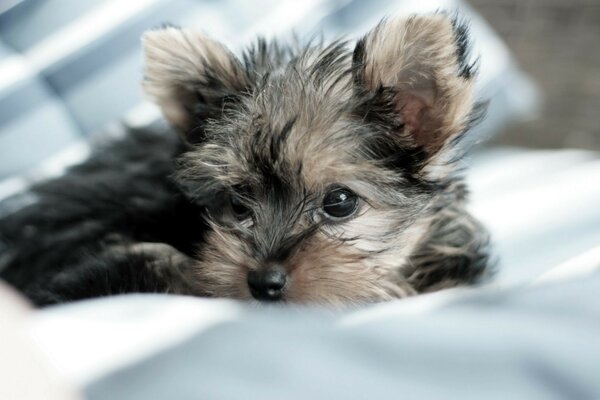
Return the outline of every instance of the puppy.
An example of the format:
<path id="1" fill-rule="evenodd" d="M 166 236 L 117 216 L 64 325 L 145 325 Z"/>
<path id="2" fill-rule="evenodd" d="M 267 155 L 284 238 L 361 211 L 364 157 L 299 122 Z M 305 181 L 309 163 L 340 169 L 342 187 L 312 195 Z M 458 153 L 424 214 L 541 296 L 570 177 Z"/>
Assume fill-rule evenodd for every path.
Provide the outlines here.
<path id="1" fill-rule="evenodd" d="M 203 34 L 171 27 L 150 31 L 143 36 L 146 64 L 144 90 L 158 104 L 173 129 L 166 132 L 131 130 L 125 139 L 97 149 L 92 157 L 60 178 L 31 188 L 37 201 L 0 221 L 0 236 L 6 247 L 1 276 L 40 305 L 127 292 L 163 292 L 264 301 L 315 303 L 335 306 L 388 300 L 475 282 L 487 274 L 487 234 L 465 209 L 466 191 L 458 164 L 465 151 L 460 141 L 482 111 L 473 100 L 474 66 L 468 62 L 467 27 L 442 14 L 384 20 L 354 45 L 347 42 L 315 43 L 302 47 L 259 40 L 239 57 Z"/>

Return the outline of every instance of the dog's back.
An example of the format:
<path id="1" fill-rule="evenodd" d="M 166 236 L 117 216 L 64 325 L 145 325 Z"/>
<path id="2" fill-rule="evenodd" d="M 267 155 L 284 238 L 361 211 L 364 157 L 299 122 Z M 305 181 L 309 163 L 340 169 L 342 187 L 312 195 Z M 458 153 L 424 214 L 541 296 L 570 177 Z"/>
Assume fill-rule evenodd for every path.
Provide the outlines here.
<path id="1" fill-rule="evenodd" d="M 69 170 L 63 177 L 39 184 L 31 188 L 35 202 L 0 220 L 0 238 L 8 250 L 0 272 L 1 277 L 24 292 L 38 304 L 69 300 L 55 294 L 52 286 L 60 285 L 61 289 L 72 292 L 74 298 L 133 291 L 159 291 L 165 286 L 151 275 L 144 275 L 145 268 L 139 268 L 132 259 L 124 260 L 120 274 L 109 267 L 119 255 L 111 254 L 103 255 L 102 251 L 107 245 L 142 241 L 167 243 L 187 254 L 192 253 L 192 244 L 198 242 L 203 234 L 201 212 L 186 199 L 170 178 L 174 169 L 175 157 L 184 147 L 174 132 L 154 132 L 147 130 L 130 130 L 124 139 L 98 147 L 88 161 Z M 89 275 L 87 287 L 81 287 L 81 277 Z M 69 289 L 70 281 L 78 283 Z"/>

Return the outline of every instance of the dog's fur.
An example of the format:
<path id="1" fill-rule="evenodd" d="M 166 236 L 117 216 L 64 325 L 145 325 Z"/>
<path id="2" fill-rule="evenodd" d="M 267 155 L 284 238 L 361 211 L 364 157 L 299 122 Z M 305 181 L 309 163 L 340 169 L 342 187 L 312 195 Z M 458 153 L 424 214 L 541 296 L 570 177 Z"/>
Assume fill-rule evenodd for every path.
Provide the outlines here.
<path id="1" fill-rule="evenodd" d="M 251 300 L 247 274 L 277 265 L 289 276 L 281 300 L 335 305 L 387 300 L 478 281 L 487 269 L 486 233 L 464 209 L 466 191 L 457 165 L 464 152 L 459 142 L 481 111 L 472 99 L 474 68 L 468 61 L 467 29 L 444 14 L 384 20 L 351 49 L 346 41 L 290 47 L 260 40 L 238 59 L 219 43 L 203 35 L 173 27 L 150 31 L 144 37 L 146 60 L 145 92 L 160 106 L 166 119 L 181 133 L 131 131 L 126 139 L 96 150 L 92 158 L 60 178 L 33 187 L 37 202 L 0 221 L 0 233 L 9 250 L 1 275 L 40 305 L 114 293 L 158 291 Z M 323 210 L 323 197 L 334 187 L 350 188 L 360 198 L 357 212 L 345 219 L 330 218 Z M 232 198 L 248 212 L 242 219 L 234 216 Z"/>

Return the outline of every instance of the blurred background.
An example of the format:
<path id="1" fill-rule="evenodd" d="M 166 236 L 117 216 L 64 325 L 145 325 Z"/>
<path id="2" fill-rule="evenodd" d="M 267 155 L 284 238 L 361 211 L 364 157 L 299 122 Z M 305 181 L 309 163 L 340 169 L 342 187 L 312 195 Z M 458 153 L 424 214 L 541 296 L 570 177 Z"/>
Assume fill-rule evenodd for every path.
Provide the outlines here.
<path id="1" fill-rule="evenodd" d="M 600 0 L 469 0 L 470 4 L 481 14 L 508 46 L 521 67 L 533 78 L 541 90 L 543 105 L 538 116 L 524 123 L 512 125 L 501 133 L 490 143 L 545 148 L 572 147 L 586 149 L 600 150 Z"/>
<path id="2" fill-rule="evenodd" d="M 536 118 L 539 104 L 537 89 L 519 68 L 520 60 L 511 56 L 507 48 L 468 4 L 455 0 L 305 0 L 301 2 L 290 0 L 266 0 L 254 1 L 232 0 L 130 0 L 126 2 L 115 0 L 0 0 L 0 83 L 0 178 L 49 173 L 63 163 L 73 162 L 90 138 L 115 129 L 114 123 L 122 119 L 131 124 L 144 125 L 158 117 L 158 110 L 143 101 L 140 85 L 142 78 L 142 59 L 140 38 L 144 31 L 167 22 L 203 31 L 227 44 L 237 52 L 258 34 L 279 37 L 289 35 L 292 30 L 305 39 L 323 31 L 326 37 L 347 36 L 353 39 L 364 33 L 384 16 L 441 10 L 459 11 L 471 21 L 476 47 L 472 57 L 481 57 L 480 96 L 491 100 L 489 116 L 479 138 L 493 136 L 508 124 Z M 474 5 L 488 13 L 487 17 L 513 36 L 517 25 L 523 33 L 511 41 L 526 54 L 543 42 L 544 32 L 534 36 L 527 27 L 528 16 L 522 13 L 537 15 L 535 9 L 525 8 L 516 1 L 503 7 L 492 8 L 493 2 L 480 1 Z M 545 71 L 549 59 L 539 50 L 539 65 L 527 58 L 531 71 Z M 535 131 L 541 137 L 549 136 L 540 128 Z M 543 139 L 536 139 L 533 143 L 544 145 Z M 572 106 L 572 98 L 563 98 Z M 529 40 L 526 46 L 519 40 Z"/>
<path id="3" fill-rule="evenodd" d="M 34 181 L 62 173 L 66 166 L 85 159 L 93 142 L 122 134 L 121 121 L 137 127 L 161 122 L 157 108 L 144 101 L 140 87 L 143 73 L 140 37 L 144 31 L 167 22 L 203 31 L 230 46 L 237 53 L 257 34 L 282 37 L 294 31 L 303 39 L 322 32 L 327 38 L 343 35 L 353 39 L 363 34 L 385 16 L 440 11 L 457 12 L 470 22 L 474 47 L 471 57 L 481 60 L 477 96 L 489 101 L 488 116 L 469 136 L 476 145 L 469 180 L 473 193 L 472 211 L 492 230 L 494 248 L 501 268 L 500 281 L 518 281 L 534 277 L 550 265 L 561 262 L 600 243 L 600 163 L 594 150 L 600 150 L 600 0 L 271 0 L 0 0 L 0 215 L 14 211 L 27 200 L 20 193 Z"/>

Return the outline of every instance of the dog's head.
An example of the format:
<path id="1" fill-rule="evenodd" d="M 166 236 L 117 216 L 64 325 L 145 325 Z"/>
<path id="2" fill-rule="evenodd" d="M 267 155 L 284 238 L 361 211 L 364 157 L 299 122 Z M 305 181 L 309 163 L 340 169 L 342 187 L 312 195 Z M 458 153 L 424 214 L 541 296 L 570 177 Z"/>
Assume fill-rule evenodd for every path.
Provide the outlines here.
<path id="1" fill-rule="evenodd" d="M 259 41 L 239 59 L 220 44 L 204 35 L 171 27 L 149 32 L 144 36 L 146 59 L 145 89 L 190 145 L 190 150 L 182 157 L 178 178 L 193 200 L 206 207 L 210 230 L 199 252 L 197 268 L 189 274 L 202 291 L 216 296 L 265 300 L 312 301 L 329 304 L 381 300 L 409 295 L 415 291 L 402 273 L 413 251 L 426 236 L 435 215 L 453 183 L 453 161 L 457 156 L 457 143 L 473 116 L 473 69 L 466 59 L 466 28 L 444 15 L 433 15 L 383 21 L 353 47 L 340 40 L 329 45 L 315 44 L 301 48 L 283 47 L 274 42 Z"/>

